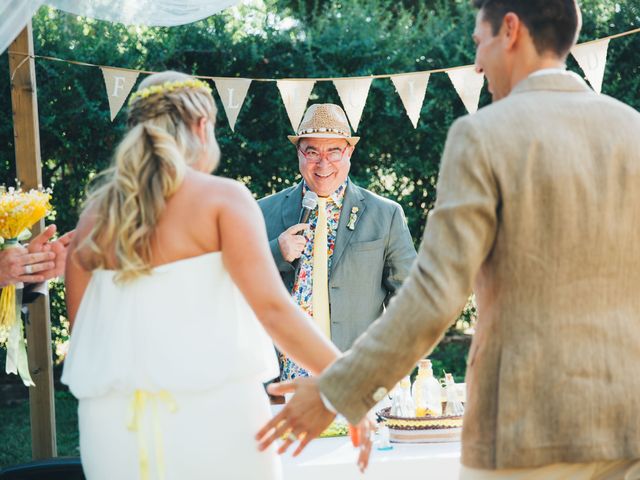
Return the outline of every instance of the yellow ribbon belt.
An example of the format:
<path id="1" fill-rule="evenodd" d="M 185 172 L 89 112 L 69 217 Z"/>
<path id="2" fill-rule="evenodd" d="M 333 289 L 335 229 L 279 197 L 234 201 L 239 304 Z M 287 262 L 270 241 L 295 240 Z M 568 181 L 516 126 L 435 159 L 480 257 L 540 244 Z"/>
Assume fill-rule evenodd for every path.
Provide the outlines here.
<path id="1" fill-rule="evenodd" d="M 174 413 L 177 409 L 177 405 L 172 395 L 168 391 L 151 392 L 143 390 L 135 390 L 131 404 L 131 418 L 128 424 L 128 429 L 137 433 L 137 437 L 141 480 L 149 480 L 150 476 L 149 471 L 149 455 L 144 434 L 142 430 L 142 423 L 146 410 L 149 401 L 152 409 L 152 419 L 155 449 L 155 454 L 158 477 L 160 480 L 164 480 L 165 476 L 164 454 L 161 427 L 158 415 L 158 406 L 159 402 L 163 402 L 168 408 L 169 412 Z"/>

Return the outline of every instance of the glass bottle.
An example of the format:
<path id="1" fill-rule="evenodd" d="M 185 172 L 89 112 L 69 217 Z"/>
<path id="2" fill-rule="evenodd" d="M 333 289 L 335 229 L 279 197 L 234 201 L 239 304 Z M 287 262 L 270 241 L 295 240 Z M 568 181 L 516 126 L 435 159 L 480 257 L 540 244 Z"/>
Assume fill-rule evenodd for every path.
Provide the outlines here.
<path id="1" fill-rule="evenodd" d="M 430 360 L 425 359 L 418 362 L 418 374 L 412 388 L 412 395 L 416 408 L 417 417 L 426 416 L 442 416 L 442 404 L 441 399 L 442 393 L 442 389 L 439 382 L 433 376 L 432 364 Z"/>
<path id="2" fill-rule="evenodd" d="M 457 387 L 453 378 L 452 374 L 446 372 L 445 377 L 445 386 L 447 402 L 446 401 L 445 416 L 462 416 L 464 413 L 464 407 L 462 403 L 459 398 Z"/>
<path id="3" fill-rule="evenodd" d="M 395 390 L 391 410 L 391 415 L 399 417 L 411 418 L 416 416 L 416 408 L 410 393 L 410 379 L 408 376 L 400 381 L 399 386 Z"/>

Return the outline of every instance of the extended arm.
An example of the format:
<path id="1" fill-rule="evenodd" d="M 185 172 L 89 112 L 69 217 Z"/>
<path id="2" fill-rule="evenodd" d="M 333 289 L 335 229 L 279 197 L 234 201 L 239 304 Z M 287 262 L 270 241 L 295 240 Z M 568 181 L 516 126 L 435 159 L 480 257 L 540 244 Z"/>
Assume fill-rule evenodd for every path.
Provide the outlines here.
<path id="1" fill-rule="evenodd" d="M 221 233 L 223 258 L 226 267 L 263 325 L 278 347 L 306 369 L 315 374 L 321 373 L 339 354 L 338 349 L 322 335 L 310 319 L 293 301 L 283 285 L 269 248 L 262 215 L 256 203 L 245 188 L 235 184 L 230 189 L 229 198 L 234 197 L 225 206 L 219 216 L 219 229 Z"/>
<path id="2" fill-rule="evenodd" d="M 493 246 L 497 228 L 498 188 L 486 154 L 468 119 L 463 119 L 452 126 L 445 149 L 439 181 L 436 206 L 430 215 L 418 256 L 407 280 L 392 301 L 384 315 L 378 320 L 357 340 L 352 349 L 321 376 L 318 381 L 320 388 L 334 407 L 353 423 L 358 422 L 376 402 L 376 392 L 381 388 L 388 390 L 415 365 L 416 361 L 432 349 L 462 309 L 470 293 L 475 276 Z"/>
<path id="3" fill-rule="evenodd" d="M 90 214 L 84 213 L 80 219 L 76 230 L 77 232 L 68 248 L 66 259 L 65 272 L 65 296 L 70 326 L 72 329 L 80 303 L 91 277 L 91 273 L 83 268 L 80 262 L 77 248 L 79 244 L 89 233 L 93 222 L 90 218 Z"/>

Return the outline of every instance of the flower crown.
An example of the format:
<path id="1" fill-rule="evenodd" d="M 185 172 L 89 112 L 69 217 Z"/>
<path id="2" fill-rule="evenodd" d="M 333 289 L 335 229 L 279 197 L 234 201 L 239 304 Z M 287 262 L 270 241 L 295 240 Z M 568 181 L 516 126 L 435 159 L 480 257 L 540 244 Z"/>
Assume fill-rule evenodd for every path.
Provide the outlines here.
<path id="1" fill-rule="evenodd" d="M 144 99 L 154 95 L 168 93 L 183 89 L 192 88 L 201 88 L 207 90 L 210 94 L 212 90 L 209 84 L 199 79 L 189 79 L 187 80 L 176 81 L 170 82 L 166 82 L 162 84 L 152 85 L 141 90 L 139 90 L 132 94 L 129 100 L 128 105 L 130 106 L 139 99 Z"/>

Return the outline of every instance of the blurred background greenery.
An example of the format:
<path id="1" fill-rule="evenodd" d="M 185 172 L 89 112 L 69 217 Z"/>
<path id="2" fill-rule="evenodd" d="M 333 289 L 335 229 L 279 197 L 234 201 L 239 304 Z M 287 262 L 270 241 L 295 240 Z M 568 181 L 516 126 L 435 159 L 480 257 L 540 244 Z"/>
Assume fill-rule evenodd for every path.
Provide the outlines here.
<path id="1" fill-rule="evenodd" d="M 333 77 L 411 72 L 473 63 L 474 49 L 471 37 L 475 13 L 467 0 L 348 0 L 255 0 L 193 24 L 171 28 L 130 27 L 73 16 L 43 6 L 33 20 L 35 53 L 103 65 L 154 70 L 173 69 L 195 74 L 255 78 Z M 449 125 L 466 111 L 445 73 L 431 76 L 418 128 L 414 130 L 389 79 L 374 80 L 357 134 L 362 137 L 352 161 L 352 178 L 356 183 L 399 202 L 404 208 L 414 240 L 418 245 L 435 198 L 439 161 Z M 51 218 L 62 232 L 74 228 L 88 181 L 107 166 L 126 125 L 124 111 L 111 123 L 102 75 L 99 69 L 36 59 L 41 144 L 44 184 L 52 188 L 54 211 Z M 295 151 L 286 138 L 292 129 L 274 82 L 254 82 L 232 133 L 219 103 L 217 134 L 223 155 L 218 174 L 244 182 L 258 199 L 298 181 Z M 612 40 L 602 92 L 640 108 L 640 34 Z M 635 0 L 582 0 L 584 26 L 579 41 L 587 41 L 640 27 L 640 4 Z M 443 343 L 432 355 L 437 376 L 448 370 L 463 379 L 469 338 L 466 334 L 475 320 L 475 307 L 471 300 Z M 15 184 L 15 164 L 7 52 L 0 56 L 0 114 L 7 120 L 0 123 L 0 184 Z M 51 297 L 53 339 L 57 358 L 63 355 L 69 333 L 62 285 L 54 282 Z M 329 82 L 318 82 L 309 101 L 340 103 L 335 87 Z M 491 101 L 487 92 L 482 92 L 481 106 Z M 570 57 L 568 68 L 583 74 Z"/>

